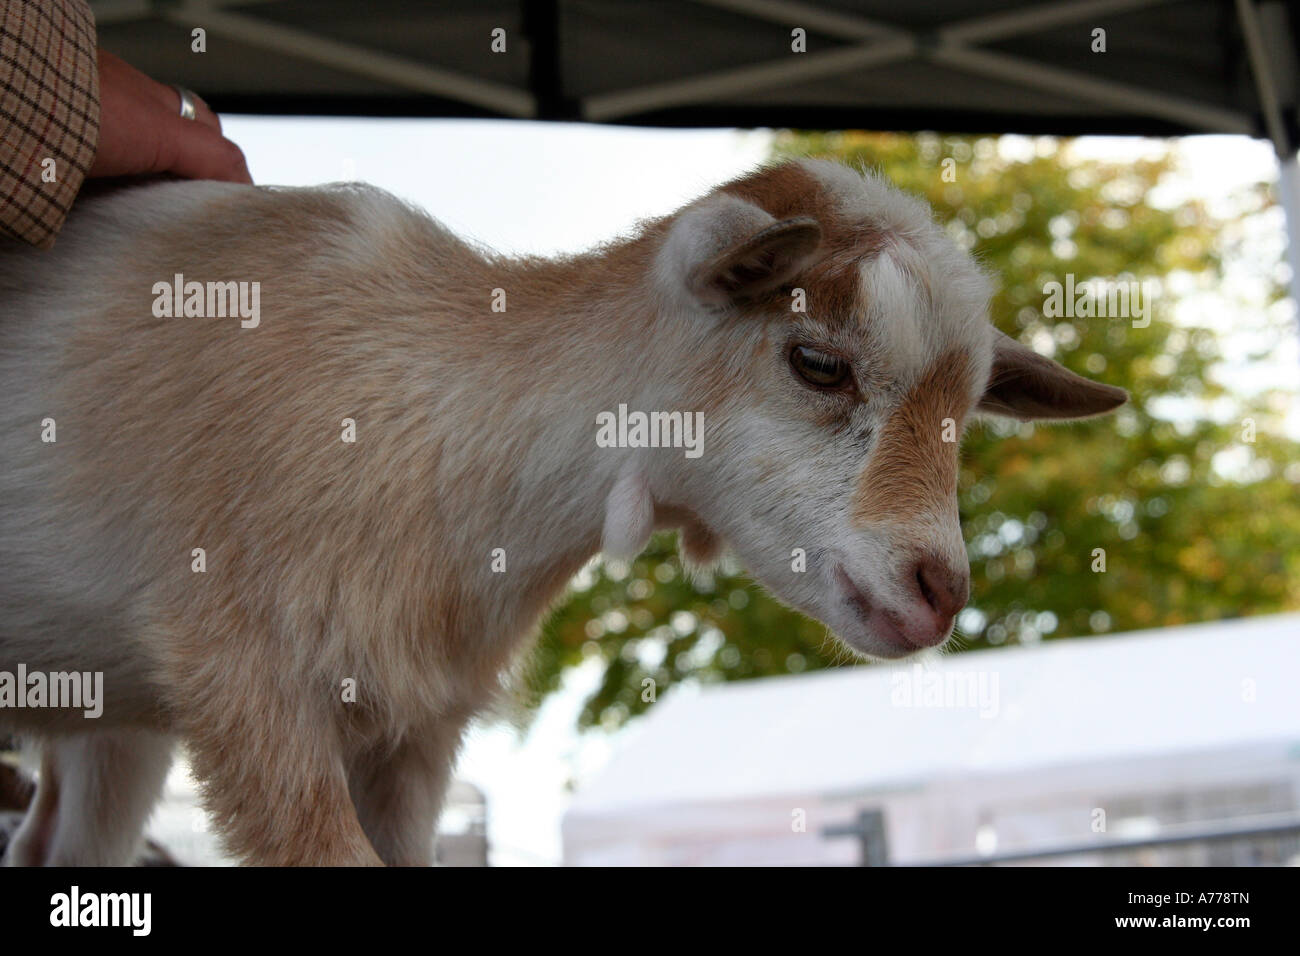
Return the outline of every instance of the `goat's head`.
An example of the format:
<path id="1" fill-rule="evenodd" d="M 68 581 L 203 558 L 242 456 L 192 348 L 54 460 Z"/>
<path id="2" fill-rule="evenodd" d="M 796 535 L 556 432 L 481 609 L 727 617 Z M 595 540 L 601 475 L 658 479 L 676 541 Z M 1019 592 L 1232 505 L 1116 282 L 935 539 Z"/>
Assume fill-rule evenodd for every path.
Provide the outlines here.
<path id="1" fill-rule="evenodd" d="M 653 277 L 661 313 L 690 359 L 681 370 L 679 403 L 704 411 L 704 457 L 665 465 L 673 473 L 631 478 L 609 496 L 607 541 L 653 510 L 657 524 L 681 525 L 686 556 L 706 560 L 719 541 L 729 544 L 757 577 L 784 600 L 825 622 L 858 653 L 891 658 L 944 642 L 968 597 L 970 573 L 957 508 L 958 443 L 966 421 L 974 412 L 1036 420 L 1082 418 L 1112 410 L 1126 399 L 1123 390 L 1084 379 L 996 331 L 987 319 L 990 283 L 970 258 L 933 221 L 925 205 L 878 179 L 833 163 L 812 161 L 771 167 L 720 188 L 674 217 L 658 250 Z"/>

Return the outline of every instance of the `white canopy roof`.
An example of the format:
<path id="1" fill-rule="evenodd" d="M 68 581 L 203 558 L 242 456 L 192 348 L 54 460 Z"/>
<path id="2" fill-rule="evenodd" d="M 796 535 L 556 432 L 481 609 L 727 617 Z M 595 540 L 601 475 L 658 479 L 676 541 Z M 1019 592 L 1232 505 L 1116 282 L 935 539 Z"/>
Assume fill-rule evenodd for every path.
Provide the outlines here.
<path id="1" fill-rule="evenodd" d="M 912 785 L 943 778 L 990 776 L 1064 765 L 1107 763 L 1275 743 L 1300 748 L 1300 613 L 952 655 L 917 664 L 877 665 L 716 686 L 697 692 L 675 693 L 656 704 L 604 771 L 578 791 L 565 822 L 675 805 L 730 802 L 790 794 L 832 795 Z"/>

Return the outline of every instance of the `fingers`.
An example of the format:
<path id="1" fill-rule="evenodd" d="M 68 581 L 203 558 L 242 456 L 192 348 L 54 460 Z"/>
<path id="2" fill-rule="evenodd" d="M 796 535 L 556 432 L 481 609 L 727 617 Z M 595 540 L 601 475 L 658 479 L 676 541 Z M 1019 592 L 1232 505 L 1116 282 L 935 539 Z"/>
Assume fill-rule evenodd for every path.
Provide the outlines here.
<path id="1" fill-rule="evenodd" d="M 208 127 L 218 133 L 222 132 L 220 119 L 210 108 L 202 98 L 192 91 L 189 91 L 195 107 L 195 117 L 192 121 Z M 173 86 L 161 86 L 165 93 L 163 102 L 173 114 L 180 116 L 181 102 L 179 90 Z"/>
<path id="2" fill-rule="evenodd" d="M 252 180 L 242 151 L 236 144 L 222 136 L 213 126 L 177 116 L 169 119 L 164 129 L 164 139 L 159 158 L 161 170 L 184 178 L 217 180 L 252 184 Z"/>
<path id="3" fill-rule="evenodd" d="M 220 119 L 203 100 L 194 94 L 195 119 L 186 119 L 180 115 L 181 96 L 176 88 L 156 81 L 106 51 L 100 50 L 98 60 L 101 114 L 100 137 L 90 176 L 113 176 L 166 173 L 186 178 L 252 183 L 245 159 L 239 147 L 223 136 Z"/>
<path id="4" fill-rule="evenodd" d="M 186 178 L 205 179 L 247 183 L 252 182 L 242 150 L 235 144 L 221 135 L 222 129 L 220 119 L 201 97 L 189 90 L 195 109 L 195 118 L 189 119 L 180 116 L 180 93 L 174 88 L 169 88 L 175 99 L 175 109 L 180 125 L 172 125 L 181 141 L 177 145 L 173 167 L 167 171 Z M 202 127 L 204 132 L 200 132 L 195 126 Z"/>
<path id="5" fill-rule="evenodd" d="M 221 122 L 219 118 L 197 94 L 192 94 L 195 104 L 196 115 L 195 121 L 211 128 L 218 133 L 222 132 Z"/>

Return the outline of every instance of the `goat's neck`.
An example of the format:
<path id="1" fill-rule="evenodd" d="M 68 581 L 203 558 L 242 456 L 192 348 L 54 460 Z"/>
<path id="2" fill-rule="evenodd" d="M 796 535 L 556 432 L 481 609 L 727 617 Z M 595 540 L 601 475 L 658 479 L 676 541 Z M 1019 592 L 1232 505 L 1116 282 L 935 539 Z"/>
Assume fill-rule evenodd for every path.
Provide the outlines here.
<path id="1" fill-rule="evenodd" d="M 500 364 L 511 369 L 510 393 L 493 415 L 507 435 L 484 435 L 483 441 L 503 440 L 511 447 L 510 478 L 503 500 L 493 504 L 499 525 L 510 528 L 506 552 L 508 576 L 523 598 L 515 611 L 526 617 L 535 614 L 600 547 L 607 497 L 622 472 L 639 466 L 640 449 L 597 446 L 597 412 L 617 412 L 620 404 L 639 411 L 662 410 L 672 369 L 664 337 L 656 334 L 656 312 L 640 274 L 626 282 L 581 280 L 572 263 L 556 263 L 554 274 L 533 285 L 563 290 L 552 297 L 527 291 L 515 298 L 504 317 L 509 327 L 491 343 Z"/>

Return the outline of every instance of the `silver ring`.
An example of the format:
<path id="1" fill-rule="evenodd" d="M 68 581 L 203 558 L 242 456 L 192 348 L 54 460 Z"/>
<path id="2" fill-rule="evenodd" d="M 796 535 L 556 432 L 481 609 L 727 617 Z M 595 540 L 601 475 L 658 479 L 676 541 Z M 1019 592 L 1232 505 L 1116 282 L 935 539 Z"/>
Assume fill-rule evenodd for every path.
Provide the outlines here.
<path id="1" fill-rule="evenodd" d="M 178 85 L 174 87 L 180 96 L 180 116 L 186 119 L 195 120 L 197 116 L 196 105 L 196 97 L 191 91 Z"/>

